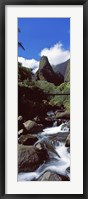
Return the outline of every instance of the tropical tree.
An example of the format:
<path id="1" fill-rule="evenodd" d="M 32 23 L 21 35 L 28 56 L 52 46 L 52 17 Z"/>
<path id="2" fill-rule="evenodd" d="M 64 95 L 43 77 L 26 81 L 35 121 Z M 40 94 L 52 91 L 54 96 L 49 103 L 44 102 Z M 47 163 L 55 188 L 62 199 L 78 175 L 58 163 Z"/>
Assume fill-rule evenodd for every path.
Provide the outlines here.
<path id="1" fill-rule="evenodd" d="M 22 43 L 18 41 L 18 47 L 22 48 L 24 51 L 25 49 Z M 18 29 L 19 34 L 21 32 L 19 28 Z"/>

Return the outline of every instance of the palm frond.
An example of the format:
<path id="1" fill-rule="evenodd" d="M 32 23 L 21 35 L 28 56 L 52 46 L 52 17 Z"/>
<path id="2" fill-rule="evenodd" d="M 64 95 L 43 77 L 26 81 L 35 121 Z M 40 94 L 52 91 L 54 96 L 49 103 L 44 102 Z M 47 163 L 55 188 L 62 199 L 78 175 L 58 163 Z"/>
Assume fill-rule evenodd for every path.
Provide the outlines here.
<path id="1" fill-rule="evenodd" d="M 21 32 L 20 28 L 18 28 L 18 32 Z"/>
<path id="2" fill-rule="evenodd" d="M 19 43 L 18 41 L 18 46 L 22 48 L 24 51 L 25 49 L 20 41 Z"/>

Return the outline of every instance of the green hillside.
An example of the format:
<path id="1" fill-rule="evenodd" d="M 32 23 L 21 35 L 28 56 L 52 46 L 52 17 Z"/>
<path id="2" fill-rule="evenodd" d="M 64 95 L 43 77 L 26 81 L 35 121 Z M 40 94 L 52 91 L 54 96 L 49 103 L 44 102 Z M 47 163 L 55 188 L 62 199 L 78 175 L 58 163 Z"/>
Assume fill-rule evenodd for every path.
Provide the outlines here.
<path id="1" fill-rule="evenodd" d="M 65 82 L 70 82 L 70 61 L 69 59 L 67 66 L 64 79 Z"/>

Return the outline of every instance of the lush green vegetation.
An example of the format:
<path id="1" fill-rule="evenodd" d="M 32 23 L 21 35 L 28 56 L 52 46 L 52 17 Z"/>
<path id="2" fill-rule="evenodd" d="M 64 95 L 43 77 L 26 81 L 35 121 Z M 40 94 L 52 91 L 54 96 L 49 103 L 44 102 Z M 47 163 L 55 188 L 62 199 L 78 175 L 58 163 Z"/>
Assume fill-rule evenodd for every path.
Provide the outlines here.
<path id="1" fill-rule="evenodd" d="M 69 81 L 70 83 L 70 61 L 69 59 L 66 70 L 65 75 L 64 81 L 67 82 Z"/>
<path id="2" fill-rule="evenodd" d="M 27 68 L 22 66 L 21 63 L 18 63 L 18 82 L 23 82 L 21 83 L 25 82 L 25 85 L 29 83 L 32 79 L 32 74 L 31 69 Z"/>
<path id="3" fill-rule="evenodd" d="M 49 103 L 50 105 L 55 106 L 63 106 L 65 109 L 65 111 L 70 112 L 70 96 L 68 95 L 61 95 L 63 96 L 59 95 L 61 96 L 56 95 L 55 97 L 52 97 Z"/>
<path id="4" fill-rule="evenodd" d="M 70 95 L 70 82 L 65 83 L 67 82 L 65 82 L 61 84 L 58 88 L 60 93 L 69 93 Z"/>
<path id="5" fill-rule="evenodd" d="M 55 93 L 57 94 L 62 93 L 70 93 L 70 84 L 68 81 L 67 83 L 63 83 L 59 86 L 56 86 L 52 83 L 45 81 L 39 80 L 35 82 L 36 86 L 43 90 L 45 92 L 56 94 Z"/>
<path id="6" fill-rule="evenodd" d="M 57 95 L 60 94 L 70 94 L 70 82 L 68 81 L 66 81 L 62 83 L 58 86 L 57 86 L 53 83 L 49 82 L 46 80 L 35 80 L 34 76 L 32 73 L 31 69 L 24 67 L 19 63 L 18 64 L 18 76 L 19 94 L 19 111 L 21 107 L 22 111 L 23 109 L 23 103 L 26 104 L 24 108 L 26 111 L 27 114 L 27 109 L 30 109 L 32 115 L 32 112 L 36 112 L 36 110 L 39 110 L 39 104 L 41 101 L 41 105 L 42 109 L 45 109 L 46 106 L 50 108 L 51 106 L 51 108 L 55 106 L 56 107 L 62 107 L 66 110 L 65 111 L 67 114 L 70 113 L 70 95 Z M 70 67 L 70 61 L 69 64 L 67 68 L 66 74 L 66 78 L 69 79 Z M 55 94 L 53 95 L 46 95 L 48 94 Z M 31 108 L 30 106 L 31 103 Z"/>
<path id="7" fill-rule="evenodd" d="M 56 88 L 56 86 L 54 84 L 43 80 L 44 81 L 41 80 L 39 80 L 35 82 L 36 86 L 43 90 L 43 91 L 48 93 L 55 92 Z"/>

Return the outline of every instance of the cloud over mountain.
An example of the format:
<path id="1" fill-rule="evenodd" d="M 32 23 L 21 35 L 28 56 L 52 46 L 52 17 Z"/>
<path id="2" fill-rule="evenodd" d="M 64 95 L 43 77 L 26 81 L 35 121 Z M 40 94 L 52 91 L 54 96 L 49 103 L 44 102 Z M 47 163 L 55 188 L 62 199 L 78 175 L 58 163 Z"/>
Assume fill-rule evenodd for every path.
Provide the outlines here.
<path id="1" fill-rule="evenodd" d="M 38 70 L 39 62 L 37 60 L 33 59 L 26 59 L 22 57 L 18 57 L 18 62 L 22 63 L 22 66 L 24 66 L 28 68 L 31 68 L 34 73 Z"/>
<path id="2" fill-rule="evenodd" d="M 48 57 L 49 61 L 51 65 L 56 65 L 62 63 L 66 61 L 70 58 L 70 54 L 69 50 L 66 50 L 64 49 L 62 44 L 60 43 L 58 43 L 53 46 L 49 48 L 45 48 L 40 52 L 40 56 L 44 56 L 43 55 Z"/>
<path id="3" fill-rule="evenodd" d="M 40 53 L 39 54 L 42 58 L 43 54 L 45 56 L 47 56 L 49 61 L 51 65 L 56 65 L 62 63 L 66 61 L 70 58 L 70 52 L 71 51 L 67 50 L 64 49 L 62 44 L 60 43 L 58 43 L 53 46 L 49 48 L 46 48 L 42 49 Z M 33 69 L 32 70 L 34 74 L 38 69 L 39 67 L 39 61 L 38 61 L 34 59 L 26 59 L 22 57 L 18 57 L 18 61 L 22 63 L 22 67 L 23 66 Z"/>

